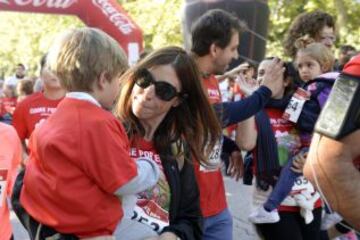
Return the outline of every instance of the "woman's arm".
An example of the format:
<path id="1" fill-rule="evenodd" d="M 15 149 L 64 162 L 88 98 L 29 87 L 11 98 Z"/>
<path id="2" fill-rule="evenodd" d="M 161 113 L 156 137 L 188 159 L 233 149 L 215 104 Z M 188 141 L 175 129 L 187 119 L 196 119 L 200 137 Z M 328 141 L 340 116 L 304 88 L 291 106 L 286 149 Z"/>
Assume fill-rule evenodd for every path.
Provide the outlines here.
<path id="1" fill-rule="evenodd" d="M 240 148 L 241 149 L 245 151 L 250 151 L 254 149 L 256 145 L 257 139 L 257 135 L 258 135 L 255 124 L 255 117 L 253 116 L 239 123 L 238 123 L 236 131 L 236 142 Z"/>

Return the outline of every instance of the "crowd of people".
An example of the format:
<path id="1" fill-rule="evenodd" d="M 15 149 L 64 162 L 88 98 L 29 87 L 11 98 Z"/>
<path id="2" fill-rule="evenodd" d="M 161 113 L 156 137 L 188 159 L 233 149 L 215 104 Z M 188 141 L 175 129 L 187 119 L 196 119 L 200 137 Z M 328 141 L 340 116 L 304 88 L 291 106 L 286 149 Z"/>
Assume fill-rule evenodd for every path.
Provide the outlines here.
<path id="1" fill-rule="evenodd" d="M 253 187 L 253 208 L 248 221 L 253 223 L 262 239 L 271 240 L 327 240 L 343 235 L 355 239 L 359 227 L 358 217 L 343 212 L 344 208 L 329 205 L 308 169 L 309 165 L 307 158 L 317 119 L 340 72 L 360 76 L 359 56 L 353 46 L 341 46 L 338 60 L 334 55 L 336 37 L 334 17 L 321 11 L 300 14 L 292 23 L 284 39 L 284 51 L 292 59 L 288 63 L 270 55 L 259 63 L 247 61 L 232 69 L 228 69 L 231 62 L 239 57 L 238 51 L 241 35 L 246 29 L 246 24 L 226 11 L 215 9 L 207 12 L 194 23 L 191 30 L 192 48 L 188 53 L 180 47 L 170 46 L 157 49 L 147 54 L 133 66 L 129 66 L 125 53 L 115 40 L 100 30 L 86 27 L 67 31 L 58 37 L 40 61 L 39 79 L 26 77 L 26 68 L 22 63 L 16 66 L 15 75 L 3 81 L 0 99 L 0 240 L 14 239 L 8 214 L 11 206 L 32 239 L 47 239 L 202 240 L 227 240 L 238 239 L 233 233 L 232 215 L 227 204 L 223 177 L 224 173 Z M 348 167 L 359 168 L 359 163 L 350 158 Z"/>

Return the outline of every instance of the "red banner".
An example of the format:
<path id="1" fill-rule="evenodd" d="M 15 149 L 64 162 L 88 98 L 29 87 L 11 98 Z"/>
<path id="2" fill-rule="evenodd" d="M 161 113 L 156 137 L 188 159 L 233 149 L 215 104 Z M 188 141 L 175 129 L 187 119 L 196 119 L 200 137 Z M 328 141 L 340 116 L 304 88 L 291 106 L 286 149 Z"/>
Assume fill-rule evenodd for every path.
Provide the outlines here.
<path id="1" fill-rule="evenodd" d="M 127 53 L 129 58 L 129 62 L 132 63 L 136 61 L 143 48 L 143 44 L 142 31 L 129 16 L 121 6 L 113 0 L 0 0 L 0 10 L 10 11 L 42 13 L 74 15 L 78 16 L 87 26 L 101 29 L 117 40 L 122 47 Z"/>

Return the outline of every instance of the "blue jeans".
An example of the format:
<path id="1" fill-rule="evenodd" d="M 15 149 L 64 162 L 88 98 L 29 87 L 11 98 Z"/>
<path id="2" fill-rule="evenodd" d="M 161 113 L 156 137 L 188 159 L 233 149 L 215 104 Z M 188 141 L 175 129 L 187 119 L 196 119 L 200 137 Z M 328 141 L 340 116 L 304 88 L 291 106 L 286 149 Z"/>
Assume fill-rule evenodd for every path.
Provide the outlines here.
<path id="1" fill-rule="evenodd" d="M 232 221 L 232 217 L 227 207 L 225 210 L 224 210 L 220 213 L 216 215 L 204 218 L 203 232 L 203 236 L 202 240 L 232 240 L 232 227 L 233 223 Z"/>
<path id="2" fill-rule="evenodd" d="M 279 207 L 281 203 L 287 196 L 290 192 L 292 188 L 297 177 L 299 177 L 301 174 L 295 172 L 291 170 L 292 162 L 292 158 L 283 168 L 280 175 L 278 180 L 273 190 L 264 205 L 264 207 L 267 211 L 271 211 Z"/>

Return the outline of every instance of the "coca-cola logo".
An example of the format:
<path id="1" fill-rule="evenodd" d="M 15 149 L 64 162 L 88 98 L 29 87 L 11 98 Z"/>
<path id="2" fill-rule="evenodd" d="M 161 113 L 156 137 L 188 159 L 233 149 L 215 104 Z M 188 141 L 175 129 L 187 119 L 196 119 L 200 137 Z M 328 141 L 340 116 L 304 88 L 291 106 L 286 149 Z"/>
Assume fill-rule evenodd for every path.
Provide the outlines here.
<path id="1" fill-rule="evenodd" d="M 127 35 L 131 33 L 135 27 L 133 24 L 126 15 L 120 12 L 107 0 L 92 0 L 93 4 L 97 7 L 101 9 L 101 10 L 108 18 L 123 34 Z"/>
<path id="2" fill-rule="evenodd" d="M 11 0 L 0 0 L 0 3 L 8 4 L 9 5 L 12 3 L 19 6 L 24 6 L 31 5 L 34 7 L 38 7 L 45 6 L 49 8 L 60 8 L 64 9 L 68 8 L 72 5 L 78 1 L 76 0 Z"/>

